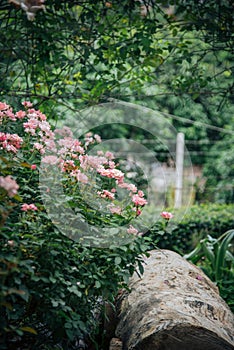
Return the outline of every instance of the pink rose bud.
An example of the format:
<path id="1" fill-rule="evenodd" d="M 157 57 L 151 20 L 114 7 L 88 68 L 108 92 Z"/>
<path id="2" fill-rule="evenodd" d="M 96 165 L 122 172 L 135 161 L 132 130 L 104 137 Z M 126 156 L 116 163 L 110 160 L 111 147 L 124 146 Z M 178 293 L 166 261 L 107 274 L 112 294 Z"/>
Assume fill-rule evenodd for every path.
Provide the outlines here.
<path id="1" fill-rule="evenodd" d="M 32 164 L 31 167 L 32 170 L 36 170 L 37 168 L 38 167 L 34 164 Z"/>
<path id="2" fill-rule="evenodd" d="M 141 215 L 142 211 L 139 209 L 137 209 L 136 214 L 137 216 Z"/>

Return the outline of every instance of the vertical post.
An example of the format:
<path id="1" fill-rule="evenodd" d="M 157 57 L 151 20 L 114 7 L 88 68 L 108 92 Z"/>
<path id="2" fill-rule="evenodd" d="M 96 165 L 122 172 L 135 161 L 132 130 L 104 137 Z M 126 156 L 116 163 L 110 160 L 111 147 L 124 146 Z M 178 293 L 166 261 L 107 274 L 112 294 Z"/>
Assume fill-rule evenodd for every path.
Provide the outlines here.
<path id="1" fill-rule="evenodd" d="M 184 153 L 184 134 L 182 133 L 178 133 L 177 135 L 176 148 L 176 174 L 175 193 L 175 200 L 174 207 L 176 208 L 180 208 L 182 204 L 182 200 L 183 180 L 183 173 Z"/>

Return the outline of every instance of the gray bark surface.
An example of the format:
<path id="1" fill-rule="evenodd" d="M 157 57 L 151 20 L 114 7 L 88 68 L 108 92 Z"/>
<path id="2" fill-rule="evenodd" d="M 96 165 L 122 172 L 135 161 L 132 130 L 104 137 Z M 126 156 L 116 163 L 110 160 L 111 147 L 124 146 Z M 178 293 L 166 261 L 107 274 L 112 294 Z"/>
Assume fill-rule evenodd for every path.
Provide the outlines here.
<path id="1" fill-rule="evenodd" d="M 125 293 L 118 299 L 118 323 L 115 335 L 123 341 L 123 350 L 234 350 L 234 315 L 219 294 L 218 289 L 211 281 L 199 268 L 187 261 L 178 254 L 168 250 L 155 250 L 150 252 L 150 257 L 145 260 L 145 272 L 140 278 L 136 273 L 130 280 L 130 293 Z"/>

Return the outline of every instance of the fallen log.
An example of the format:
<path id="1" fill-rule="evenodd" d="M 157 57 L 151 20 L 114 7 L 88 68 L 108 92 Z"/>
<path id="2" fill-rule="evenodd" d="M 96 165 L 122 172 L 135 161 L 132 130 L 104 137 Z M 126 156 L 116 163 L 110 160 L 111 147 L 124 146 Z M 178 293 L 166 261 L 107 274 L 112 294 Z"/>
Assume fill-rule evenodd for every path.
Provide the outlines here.
<path id="1" fill-rule="evenodd" d="M 177 253 L 167 250 L 155 250 L 150 252 L 150 257 L 146 259 L 144 276 L 134 275 L 129 284 L 130 292 L 124 292 L 118 301 L 118 323 L 115 335 L 123 341 L 123 350 L 234 350 L 234 315 L 219 294 L 218 289 L 200 269 L 183 258 Z"/>

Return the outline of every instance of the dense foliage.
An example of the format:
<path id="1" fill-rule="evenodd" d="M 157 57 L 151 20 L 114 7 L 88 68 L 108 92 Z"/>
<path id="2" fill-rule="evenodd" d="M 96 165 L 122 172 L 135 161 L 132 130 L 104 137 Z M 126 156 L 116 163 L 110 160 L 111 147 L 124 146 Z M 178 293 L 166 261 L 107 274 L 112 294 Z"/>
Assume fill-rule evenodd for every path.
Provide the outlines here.
<path id="1" fill-rule="evenodd" d="M 95 337 L 106 300 L 112 302 L 119 288 L 127 285 L 128 279 L 138 267 L 143 272 L 143 256 L 147 249 L 147 242 L 138 235 L 138 230 L 131 225 L 132 219 L 139 216 L 142 208 L 147 202 L 142 191 L 133 184 L 125 182 L 125 174 L 119 170 L 111 152 L 95 156 L 88 154 L 88 148 L 101 141 L 97 135 L 85 135 L 83 143 L 74 137 L 70 128 L 52 130 L 43 113 L 34 109 L 29 102 L 24 102 L 25 109 L 14 113 L 11 107 L 4 103 L 0 103 L 1 119 L 0 148 L 1 152 L 1 174 L 0 178 L 1 214 L 0 290 L 1 336 L 0 349 L 23 349 L 27 344 L 32 349 L 47 349 L 58 344 L 65 349 L 72 349 L 79 340 Z M 59 192 L 53 193 L 52 183 L 60 184 Z M 127 192 L 123 198 L 118 196 L 121 191 Z M 51 206 L 47 204 L 47 197 L 51 197 Z M 45 181 L 40 180 L 44 172 Z M 50 169 L 58 169 L 51 174 Z M 92 203 L 100 203 L 95 208 Z M 64 231 L 63 222 L 68 230 Z M 53 208 L 57 210 L 50 215 Z M 52 181 L 48 178 L 53 175 Z M 74 222 L 74 217 L 79 219 Z"/>

